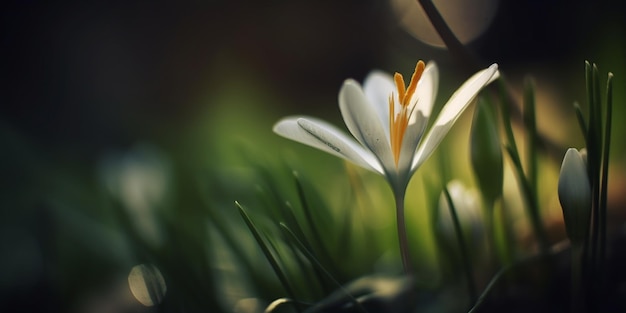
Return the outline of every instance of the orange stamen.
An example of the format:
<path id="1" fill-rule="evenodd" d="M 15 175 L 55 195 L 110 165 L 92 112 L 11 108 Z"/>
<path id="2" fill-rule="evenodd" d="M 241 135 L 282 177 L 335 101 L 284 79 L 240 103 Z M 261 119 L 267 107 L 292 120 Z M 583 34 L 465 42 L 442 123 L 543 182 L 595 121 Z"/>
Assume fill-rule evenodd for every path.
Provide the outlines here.
<path id="1" fill-rule="evenodd" d="M 425 66 L 424 62 L 420 60 L 416 65 L 415 69 L 410 81 L 409 86 L 406 91 L 406 93 L 404 97 L 405 103 L 402 104 L 407 107 L 409 101 L 411 97 L 414 93 L 416 91 L 417 85 L 422 75 L 425 68 Z"/>
<path id="2" fill-rule="evenodd" d="M 402 74 L 396 72 L 394 75 L 394 80 L 397 90 L 400 104 L 404 103 L 403 99 L 404 97 L 406 92 L 405 87 L 405 83 Z"/>
<path id="3" fill-rule="evenodd" d="M 409 111 L 409 102 L 416 90 L 419 81 L 424 71 L 425 67 L 424 62 L 420 60 L 417 63 L 408 88 L 405 87 L 405 83 L 402 75 L 398 73 L 395 73 L 394 80 L 398 94 L 398 101 L 401 106 L 400 111 L 396 115 L 395 110 L 395 102 L 393 93 L 390 95 L 389 100 L 390 143 L 396 166 L 398 165 L 402 144 L 403 138 L 407 128 L 408 128 L 409 118 L 413 110 L 413 108 Z"/>

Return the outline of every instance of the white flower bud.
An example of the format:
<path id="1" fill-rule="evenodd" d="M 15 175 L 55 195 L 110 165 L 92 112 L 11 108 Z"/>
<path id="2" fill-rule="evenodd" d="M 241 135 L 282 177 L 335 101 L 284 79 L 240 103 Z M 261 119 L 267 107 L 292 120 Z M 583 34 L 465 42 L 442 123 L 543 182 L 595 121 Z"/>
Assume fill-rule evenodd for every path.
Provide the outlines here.
<path id="1" fill-rule="evenodd" d="M 480 203 L 480 198 L 476 189 L 468 189 L 464 184 L 457 180 L 453 180 L 446 185 L 455 209 L 467 246 L 473 250 L 480 247 L 483 239 L 484 233 Z M 455 246 L 458 244 L 453 221 L 448 202 L 444 194 L 442 193 L 439 200 L 439 227 L 444 240 Z"/>
<path id="2" fill-rule="evenodd" d="M 566 153 L 563 160 L 560 172 L 558 187 L 558 194 L 563 213 L 565 224 L 567 234 L 572 244 L 583 244 L 588 234 L 590 225 L 591 211 L 591 190 L 587 171 L 587 167 L 582 153 L 573 148 L 569 148 Z"/>

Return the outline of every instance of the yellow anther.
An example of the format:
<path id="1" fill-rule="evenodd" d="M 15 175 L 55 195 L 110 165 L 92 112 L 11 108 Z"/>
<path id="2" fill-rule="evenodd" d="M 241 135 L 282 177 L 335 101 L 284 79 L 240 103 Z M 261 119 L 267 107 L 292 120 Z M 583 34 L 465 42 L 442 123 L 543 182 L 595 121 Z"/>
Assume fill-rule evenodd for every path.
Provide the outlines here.
<path id="1" fill-rule="evenodd" d="M 394 80 L 398 94 L 399 101 L 401 105 L 403 104 L 404 100 L 403 101 L 406 92 L 405 87 L 405 83 L 402 74 L 396 72 L 394 75 Z"/>
<path id="2" fill-rule="evenodd" d="M 403 106 L 407 106 L 409 101 L 411 97 L 415 92 L 417 87 L 417 85 L 424 71 L 425 67 L 425 66 L 424 62 L 420 60 L 416 65 L 415 69 L 408 87 L 405 94 Z"/>

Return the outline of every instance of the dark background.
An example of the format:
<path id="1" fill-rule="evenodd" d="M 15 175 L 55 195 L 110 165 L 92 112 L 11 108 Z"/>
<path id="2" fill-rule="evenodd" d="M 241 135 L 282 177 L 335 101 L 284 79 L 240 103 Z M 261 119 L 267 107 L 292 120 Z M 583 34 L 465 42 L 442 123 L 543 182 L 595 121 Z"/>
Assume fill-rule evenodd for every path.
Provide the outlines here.
<path id="1" fill-rule="evenodd" d="M 333 99 L 340 82 L 347 77 L 362 77 L 372 68 L 388 68 L 390 50 L 400 54 L 436 59 L 445 66 L 455 66 L 455 61 L 444 50 L 428 47 L 411 38 L 398 27 L 385 1 L 190 1 L 179 3 L 128 2 L 124 1 L 49 3 L 37 1 L 11 1 L 3 5 L 1 16 L 0 66 L 1 120 L 5 126 L 26 134 L 37 141 L 50 146 L 77 145 L 94 154 L 103 147 L 131 142 L 138 136 L 150 135 L 153 128 L 172 129 L 193 121 L 194 112 L 212 104 L 198 102 L 199 94 L 219 88 L 228 75 L 228 65 L 216 64 L 216 59 L 227 53 L 235 66 L 246 68 L 267 86 L 285 95 L 289 106 L 334 106 Z M 484 35 L 469 47 L 484 62 L 499 62 L 504 73 L 526 68 L 555 73 L 565 69 L 559 80 L 571 82 L 569 73 L 582 73 L 583 59 L 598 62 L 602 70 L 623 71 L 623 55 L 612 55 L 609 46 L 614 44 L 616 53 L 624 50 L 624 9 L 613 1 L 501 1 L 493 24 Z M 312 94 L 329 101 L 313 104 L 301 94 Z M 275 103 L 276 110 L 286 104 Z"/>

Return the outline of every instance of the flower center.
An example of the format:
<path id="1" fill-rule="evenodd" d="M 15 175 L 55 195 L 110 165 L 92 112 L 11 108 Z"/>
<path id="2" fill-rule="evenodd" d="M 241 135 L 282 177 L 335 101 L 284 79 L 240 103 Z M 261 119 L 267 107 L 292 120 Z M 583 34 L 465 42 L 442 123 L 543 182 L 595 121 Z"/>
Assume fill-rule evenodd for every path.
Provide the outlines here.
<path id="1" fill-rule="evenodd" d="M 425 66 L 424 62 L 420 60 L 417 63 L 415 69 L 408 86 L 406 88 L 403 76 L 399 73 L 394 73 L 394 80 L 398 95 L 398 99 L 400 106 L 399 112 L 395 112 L 396 109 L 394 93 L 389 96 L 389 114 L 390 136 L 390 141 L 392 152 L 394 156 L 394 160 L 397 168 L 399 160 L 403 138 L 409 123 L 409 119 L 415 106 L 410 107 L 410 102 L 416 90 L 419 81 L 423 73 Z"/>

